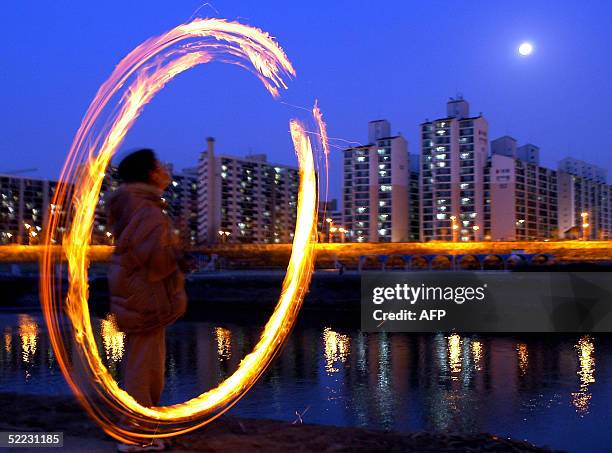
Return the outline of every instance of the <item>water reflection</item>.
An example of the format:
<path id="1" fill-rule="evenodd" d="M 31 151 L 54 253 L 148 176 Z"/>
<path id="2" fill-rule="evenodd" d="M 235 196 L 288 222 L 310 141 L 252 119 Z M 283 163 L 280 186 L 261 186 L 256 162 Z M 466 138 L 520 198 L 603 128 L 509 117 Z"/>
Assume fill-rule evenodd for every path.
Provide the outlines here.
<path id="1" fill-rule="evenodd" d="M 125 344 L 125 334 L 118 329 L 115 317 L 111 314 L 108 314 L 105 319 L 100 320 L 100 330 L 107 361 L 113 363 L 120 362 L 124 354 Z"/>
<path id="2" fill-rule="evenodd" d="M 588 336 L 583 336 L 575 346 L 578 354 L 579 368 L 577 372 L 580 382 L 580 387 L 578 392 L 572 392 L 572 402 L 575 407 L 577 412 L 583 415 L 588 413 L 592 395 L 590 388 L 591 384 L 595 383 L 595 368 L 594 345 L 592 339 Z"/>
<path id="3" fill-rule="evenodd" d="M 297 326 L 281 353 L 259 382 L 232 410 L 237 415 L 295 421 L 297 410 L 307 423 L 322 423 L 404 431 L 450 431 L 470 433 L 486 431 L 570 450 L 585 451 L 584 444 L 568 445 L 568 438 L 595 443 L 612 442 L 612 436 L 603 425 L 609 414 L 609 401 L 612 394 L 612 368 L 605 365 L 612 357 L 612 336 L 498 336 L 454 334 L 417 335 L 394 333 L 369 333 L 328 325 L 324 328 Z M 195 396 L 215 386 L 233 372 L 259 339 L 261 326 L 180 322 L 168 328 L 166 382 L 162 404 L 173 404 Z M 42 319 L 34 315 L 3 315 L 0 319 L 5 345 L 0 350 L 0 380 L 3 390 L 43 394 L 69 392 L 51 352 L 51 347 Z M 118 379 L 122 378 L 120 364 L 125 360 L 124 338 L 110 317 L 93 321 L 103 361 Z M 562 443 L 555 438 L 550 426 L 562 426 L 566 436 Z M 597 377 L 595 373 L 595 343 L 597 347 Z"/>
<path id="4" fill-rule="evenodd" d="M 461 352 L 462 342 L 461 338 L 458 334 L 454 334 L 447 337 L 448 345 L 448 353 L 449 367 L 451 371 L 453 380 L 459 380 L 459 376 L 456 375 L 461 372 L 462 363 L 461 362 Z"/>
<path id="5" fill-rule="evenodd" d="M 341 370 L 335 367 L 336 362 L 344 363 L 348 360 L 350 349 L 350 340 L 348 336 L 339 333 L 332 330 L 327 326 L 323 331 L 323 338 L 325 359 L 326 363 L 325 367 L 328 374 L 337 373 Z"/>
<path id="6" fill-rule="evenodd" d="M 215 327 L 214 331 L 217 344 L 217 353 L 220 361 L 224 361 L 231 358 L 231 331 L 223 327 Z"/>
<path id="7" fill-rule="evenodd" d="M 4 348 L 7 354 L 10 354 L 12 351 L 12 331 L 10 327 L 6 327 L 4 330 Z"/>
<path id="8" fill-rule="evenodd" d="M 32 317 L 26 314 L 21 314 L 19 317 L 19 334 L 21 342 L 22 359 L 24 363 L 30 363 L 33 359 L 37 349 L 38 324 Z"/>
<path id="9" fill-rule="evenodd" d="M 526 344 L 522 343 L 518 343 L 516 347 L 517 353 L 518 363 L 520 375 L 524 376 L 527 372 L 529 361 L 529 354 L 528 349 Z"/>
<path id="10" fill-rule="evenodd" d="M 480 363 L 482 359 L 484 353 L 482 344 L 481 342 L 477 340 L 473 340 L 471 343 L 471 348 L 474 365 L 474 369 L 479 372 L 481 369 Z"/>

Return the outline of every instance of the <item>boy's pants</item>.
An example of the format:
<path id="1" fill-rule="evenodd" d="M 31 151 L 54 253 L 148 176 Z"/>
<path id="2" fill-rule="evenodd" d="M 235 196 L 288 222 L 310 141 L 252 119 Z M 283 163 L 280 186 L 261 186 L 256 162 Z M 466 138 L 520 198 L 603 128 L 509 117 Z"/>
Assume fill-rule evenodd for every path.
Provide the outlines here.
<path id="1" fill-rule="evenodd" d="M 157 406 L 164 386 L 164 378 L 166 354 L 165 335 L 165 326 L 143 333 L 132 333 L 126 334 L 126 341 L 124 377 L 124 388 L 137 402 L 146 407 Z"/>

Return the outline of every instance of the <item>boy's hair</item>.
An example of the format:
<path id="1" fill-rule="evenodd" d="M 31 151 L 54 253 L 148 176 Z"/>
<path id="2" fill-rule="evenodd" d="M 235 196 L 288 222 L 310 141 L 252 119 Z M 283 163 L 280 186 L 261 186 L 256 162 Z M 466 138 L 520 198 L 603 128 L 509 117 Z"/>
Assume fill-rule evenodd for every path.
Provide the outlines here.
<path id="1" fill-rule="evenodd" d="M 157 158 L 153 150 L 149 149 L 140 149 L 131 153 L 122 159 L 118 167 L 118 171 L 121 181 L 126 183 L 139 182 L 147 183 L 150 177 L 150 172 L 156 168 L 156 164 Z"/>

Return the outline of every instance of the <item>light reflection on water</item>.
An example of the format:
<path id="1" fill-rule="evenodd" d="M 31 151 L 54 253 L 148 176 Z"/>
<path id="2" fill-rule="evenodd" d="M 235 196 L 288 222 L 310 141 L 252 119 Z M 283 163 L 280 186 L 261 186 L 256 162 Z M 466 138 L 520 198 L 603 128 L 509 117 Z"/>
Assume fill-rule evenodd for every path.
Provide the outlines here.
<path id="1" fill-rule="evenodd" d="M 592 339 L 588 336 L 583 336 L 575 346 L 579 359 L 580 367 L 577 373 L 580 379 L 580 384 L 579 391 L 572 393 L 572 401 L 576 409 L 581 415 L 588 414 L 592 396 L 590 389 L 591 384 L 595 383 L 595 368 L 594 345 Z"/>
<path id="2" fill-rule="evenodd" d="M 608 336 L 520 336 L 371 334 L 352 329 L 339 329 L 331 326 L 296 328 L 279 358 L 247 396 L 232 409 L 233 414 L 251 417 L 274 418 L 294 421 L 297 413 L 307 422 L 407 431 L 427 430 L 431 431 L 488 432 L 575 451 L 597 450 L 596 446 L 609 445 L 612 439 L 606 423 L 609 418 L 612 393 L 612 370 L 606 365 L 612 358 L 612 339 Z M 222 325 L 198 322 L 181 322 L 168 329 L 166 387 L 162 403 L 171 404 L 190 398 L 215 385 L 230 374 L 258 340 L 259 328 L 232 324 Z M 0 374 L 1 390 L 36 394 L 69 393 L 56 364 L 42 318 L 36 314 L 0 315 L 4 344 L 0 351 Z M 111 317 L 94 321 L 94 331 L 98 333 L 99 350 L 104 352 L 103 360 L 117 379 L 121 378 L 121 364 L 124 357 L 125 338 Z"/>
<path id="3" fill-rule="evenodd" d="M 121 361 L 123 357 L 125 348 L 125 334 L 118 330 L 116 321 L 114 315 L 108 314 L 105 319 L 100 320 L 100 333 L 103 342 L 107 363 L 111 363 L 114 364 Z"/>
<path id="4" fill-rule="evenodd" d="M 20 314 L 18 323 L 19 329 L 19 335 L 21 342 L 21 347 L 22 359 L 24 363 L 28 363 L 33 359 L 36 352 L 38 336 L 38 323 L 30 316 L 26 314 Z"/>

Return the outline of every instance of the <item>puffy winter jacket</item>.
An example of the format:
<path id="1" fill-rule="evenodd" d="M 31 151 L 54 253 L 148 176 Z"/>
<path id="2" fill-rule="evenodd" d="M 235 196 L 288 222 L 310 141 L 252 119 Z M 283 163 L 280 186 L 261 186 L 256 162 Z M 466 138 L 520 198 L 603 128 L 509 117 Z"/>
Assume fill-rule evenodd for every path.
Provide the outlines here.
<path id="1" fill-rule="evenodd" d="M 111 259 L 108 274 L 109 287 L 111 299 L 111 311 L 115 314 L 119 329 L 127 333 L 142 332 L 171 324 L 185 313 L 188 304 L 184 287 L 185 278 L 177 263 L 179 252 L 172 235 L 172 223 L 162 209 L 161 191 L 152 185 L 140 183 L 122 184 L 108 199 L 108 214 L 110 229 L 115 239 L 116 247 Z"/>

